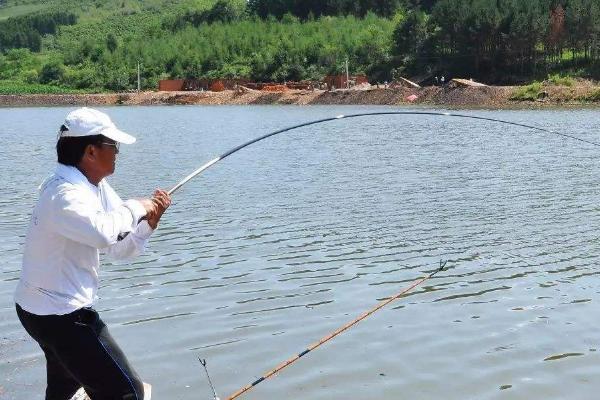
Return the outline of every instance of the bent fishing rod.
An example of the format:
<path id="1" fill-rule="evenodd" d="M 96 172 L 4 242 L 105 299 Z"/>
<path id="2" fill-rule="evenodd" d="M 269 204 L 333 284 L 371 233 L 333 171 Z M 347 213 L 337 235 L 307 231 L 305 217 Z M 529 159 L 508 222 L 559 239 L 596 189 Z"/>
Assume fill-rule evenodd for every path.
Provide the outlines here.
<path id="1" fill-rule="evenodd" d="M 376 112 L 341 115 L 303 123 L 269 133 L 249 141 L 234 148 L 211 160 L 187 176 L 167 192 L 170 196 L 186 183 L 218 162 L 246 147 L 278 134 L 309 126 L 336 120 L 371 116 L 392 115 L 411 115 L 452 117 L 488 121 L 531 129 L 568 138 L 592 145 L 600 147 L 600 143 L 595 142 L 564 133 L 526 124 L 486 117 L 444 112 L 390 111 L 386 112 Z M 396 295 L 380 303 L 374 308 L 366 312 L 354 320 L 331 333 L 301 352 L 284 362 L 255 381 L 239 390 L 226 399 L 232 400 L 240 396 L 257 385 L 293 363 L 305 355 L 343 332 L 395 300 L 399 298 L 443 270 L 445 263 L 440 262 L 440 267 L 425 277 L 417 281 Z M 209 377 L 208 377 L 215 400 L 218 399 L 216 392 Z M 208 371 L 205 360 L 199 359 L 205 369 L 208 376 Z"/>
<path id="2" fill-rule="evenodd" d="M 452 117 L 488 121 L 509 125 L 521 127 L 556 135 L 575 140 L 595 146 L 600 147 L 600 143 L 593 142 L 579 137 L 531 125 L 487 117 L 462 114 L 445 112 L 429 112 L 407 111 L 387 111 L 385 112 L 375 112 L 340 115 L 307 122 L 296 125 L 269 133 L 251 140 L 232 149 L 213 159 L 191 173 L 183 179 L 176 185 L 167 192 L 170 196 L 186 183 L 216 163 L 235 153 L 244 148 L 268 138 L 282 133 L 309 126 L 337 120 L 363 117 L 389 115 L 411 115 Z"/>

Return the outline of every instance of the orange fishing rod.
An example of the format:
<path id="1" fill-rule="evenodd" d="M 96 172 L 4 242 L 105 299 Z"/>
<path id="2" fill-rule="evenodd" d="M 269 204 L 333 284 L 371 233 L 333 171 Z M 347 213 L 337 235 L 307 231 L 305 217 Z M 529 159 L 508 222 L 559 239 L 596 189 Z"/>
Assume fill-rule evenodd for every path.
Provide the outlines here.
<path id="1" fill-rule="evenodd" d="M 392 297 L 379 303 L 376 307 L 364 313 L 357 318 L 316 342 L 303 351 L 285 361 L 272 370 L 268 372 L 260 378 L 248 385 L 240 389 L 225 399 L 230 400 L 235 399 L 253 388 L 260 383 L 282 370 L 310 352 L 348 329 L 390 303 L 394 301 L 429 279 L 444 269 L 446 262 L 440 262 L 439 268 L 432 272 L 427 276 L 416 281 L 411 285 Z M 216 393 L 213 387 L 214 398 L 217 399 Z M 201 361 L 206 369 L 206 364 L 204 360 Z"/>

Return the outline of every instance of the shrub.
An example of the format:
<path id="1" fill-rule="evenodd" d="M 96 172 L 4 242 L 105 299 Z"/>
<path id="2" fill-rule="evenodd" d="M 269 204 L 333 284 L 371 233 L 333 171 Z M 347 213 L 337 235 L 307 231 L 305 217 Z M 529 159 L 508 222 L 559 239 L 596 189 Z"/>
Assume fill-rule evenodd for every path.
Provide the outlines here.
<path id="1" fill-rule="evenodd" d="M 532 84 L 520 87 L 514 92 L 510 98 L 511 100 L 524 101 L 535 101 L 541 96 L 542 92 L 542 84 L 535 80 Z"/>
<path id="2" fill-rule="evenodd" d="M 600 89 L 595 89 L 595 90 L 588 94 L 578 97 L 578 100 L 590 102 L 600 102 Z"/>
<path id="3" fill-rule="evenodd" d="M 94 68 L 88 67 L 83 67 L 78 69 L 68 70 L 65 74 L 63 81 L 67 86 L 72 87 L 79 89 L 95 89 L 103 85 L 102 84 Z"/>
<path id="4" fill-rule="evenodd" d="M 53 60 L 44 65 L 41 70 L 39 78 L 39 82 L 43 84 L 54 83 L 60 82 L 63 78 L 65 73 L 65 68 L 61 61 Z"/>
<path id="5" fill-rule="evenodd" d="M 119 44 L 117 38 L 111 31 L 107 36 L 106 42 L 106 46 L 108 50 L 112 53 L 117 49 Z"/>
<path id="6" fill-rule="evenodd" d="M 575 81 L 573 78 L 569 77 L 562 77 L 558 74 L 554 74 L 552 75 L 548 75 L 547 82 L 554 85 L 571 87 L 575 85 Z"/>
<path id="7" fill-rule="evenodd" d="M 24 82 L 31 84 L 38 83 L 39 81 L 39 75 L 37 70 L 33 69 L 29 70 L 27 70 L 23 72 L 22 71 L 21 77 Z"/>

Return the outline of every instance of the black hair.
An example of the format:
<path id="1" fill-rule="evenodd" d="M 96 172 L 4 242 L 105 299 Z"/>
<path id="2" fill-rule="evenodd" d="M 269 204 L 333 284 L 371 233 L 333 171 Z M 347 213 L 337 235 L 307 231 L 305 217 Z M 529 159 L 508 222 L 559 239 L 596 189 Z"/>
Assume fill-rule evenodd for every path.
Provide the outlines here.
<path id="1" fill-rule="evenodd" d="M 85 150 L 88 145 L 97 145 L 107 139 L 102 135 L 91 135 L 93 136 L 73 137 L 60 137 L 56 145 L 56 147 L 58 162 L 65 165 L 73 166 L 77 166 L 83 157 Z M 69 129 L 62 125 L 60 129 L 61 133 Z"/>

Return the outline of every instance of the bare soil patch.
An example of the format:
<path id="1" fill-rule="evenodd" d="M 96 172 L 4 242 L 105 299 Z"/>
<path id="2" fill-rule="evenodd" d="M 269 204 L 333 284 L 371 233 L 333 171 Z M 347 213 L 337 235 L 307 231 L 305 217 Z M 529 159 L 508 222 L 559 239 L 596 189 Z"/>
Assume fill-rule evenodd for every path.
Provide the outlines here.
<path id="1" fill-rule="evenodd" d="M 40 106 L 59 105 L 88 106 L 99 105 L 166 105 L 170 104 L 187 105 L 266 104 L 283 104 L 306 105 L 312 104 L 331 105 L 409 105 L 413 104 L 454 108 L 505 108 L 522 107 L 535 108 L 547 106 L 580 105 L 600 104 L 598 101 L 589 101 L 594 93 L 598 93 L 600 87 L 586 82 L 579 82 L 574 87 L 545 85 L 542 96 L 534 101 L 515 101 L 510 98 L 519 87 L 509 86 L 463 87 L 383 88 L 373 88 L 365 90 L 339 90 L 333 91 L 313 90 L 288 90 L 280 92 L 274 92 L 250 90 L 227 90 L 219 92 L 151 92 L 129 93 L 44 95 L 0 95 L 0 106 Z"/>

